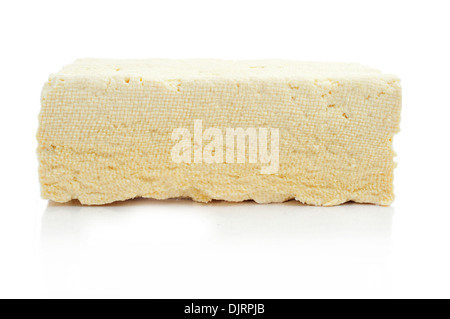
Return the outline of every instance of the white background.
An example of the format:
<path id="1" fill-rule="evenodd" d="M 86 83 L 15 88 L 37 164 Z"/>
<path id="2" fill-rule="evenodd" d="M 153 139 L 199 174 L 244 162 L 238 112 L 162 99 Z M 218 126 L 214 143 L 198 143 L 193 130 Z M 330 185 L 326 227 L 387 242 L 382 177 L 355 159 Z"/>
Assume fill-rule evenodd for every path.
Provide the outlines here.
<path id="1" fill-rule="evenodd" d="M 448 1 L 229 1 L 111 1 L 2 1 L 0 5 L 0 89 L 1 124 L 0 288 L 0 298 L 20 297 L 67 298 L 72 297 L 295 298 L 389 298 L 450 297 L 450 215 L 449 200 L 450 66 Z M 80 57 L 140 58 L 206 58 L 249 59 L 276 58 L 300 60 L 358 62 L 401 76 L 404 93 L 401 132 L 395 139 L 398 167 L 395 173 L 396 201 L 390 208 L 353 204 L 330 208 L 310 207 L 293 202 L 271 205 L 214 203 L 205 205 L 186 201 L 137 200 L 103 207 L 86 207 L 48 203 L 39 197 L 35 135 L 40 104 L 40 91 L 49 74 Z"/>

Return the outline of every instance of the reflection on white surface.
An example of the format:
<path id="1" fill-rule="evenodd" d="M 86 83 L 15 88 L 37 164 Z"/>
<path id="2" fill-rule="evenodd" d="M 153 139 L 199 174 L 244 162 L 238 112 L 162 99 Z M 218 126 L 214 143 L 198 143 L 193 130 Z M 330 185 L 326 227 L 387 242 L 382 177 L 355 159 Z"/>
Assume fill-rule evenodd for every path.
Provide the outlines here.
<path id="1" fill-rule="evenodd" d="M 261 294 L 264 290 L 264 278 L 276 286 L 278 280 L 288 280 L 308 288 L 308 295 L 312 296 L 322 280 L 345 281 L 345 274 L 355 276 L 361 272 L 361 286 L 372 289 L 388 278 L 383 275 L 383 264 L 389 254 L 393 208 L 370 205 L 348 204 L 335 207 L 314 207 L 302 205 L 294 201 L 281 204 L 259 205 L 252 202 L 236 203 L 215 202 L 206 205 L 186 200 L 160 201 L 141 199 L 99 207 L 87 207 L 74 203 L 64 205 L 49 203 L 43 216 L 41 228 L 41 251 L 45 277 L 50 291 L 72 295 L 78 293 L 90 293 L 94 296 L 120 296 L 125 286 L 128 295 L 140 285 L 148 285 L 147 297 L 225 297 L 235 281 L 245 281 L 253 285 L 261 285 Z M 320 272 L 323 267 L 323 278 L 310 278 L 305 274 Z M 242 297 L 247 297 L 245 285 L 241 287 Z M 374 283 L 368 283 L 366 278 L 377 278 Z M 226 273 L 219 273 L 218 269 L 227 269 Z M 260 297 L 271 297 L 266 293 Z"/>
<path id="2" fill-rule="evenodd" d="M 372 240 L 385 241 L 390 239 L 394 208 L 371 205 L 349 204 L 333 207 L 317 207 L 302 205 L 294 201 L 280 204 L 260 205 L 250 202 L 238 203 L 216 202 L 208 204 L 197 203 L 187 200 L 176 200 L 162 201 L 138 199 L 104 206 L 92 207 L 80 205 L 76 203 L 63 204 L 49 203 L 43 217 L 42 226 L 42 237 L 44 242 L 56 239 L 76 241 L 87 236 L 91 238 L 101 236 L 106 239 L 130 241 L 141 240 L 156 242 L 184 242 L 203 238 L 220 242 L 224 240 L 243 241 L 275 241 L 286 240 L 290 241 L 313 240 L 325 241 L 330 240 Z"/>

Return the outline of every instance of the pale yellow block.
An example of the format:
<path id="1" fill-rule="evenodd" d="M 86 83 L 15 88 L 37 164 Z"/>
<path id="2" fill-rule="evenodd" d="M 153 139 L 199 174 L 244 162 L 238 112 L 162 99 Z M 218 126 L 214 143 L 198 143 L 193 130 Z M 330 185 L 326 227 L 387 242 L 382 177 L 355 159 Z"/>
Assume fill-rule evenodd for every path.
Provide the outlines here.
<path id="1" fill-rule="evenodd" d="M 292 199 L 308 204 L 329 206 L 351 201 L 388 205 L 393 201 L 393 173 L 395 165 L 392 138 L 399 130 L 401 103 L 401 87 L 398 77 L 355 64 L 315 63 L 284 61 L 159 60 L 113 60 L 81 59 L 51 76 L 43 88 L 38 141 L 39 174 L 43 198 L 63 203 L 78 198 L 82 204 L 103 204 L 140 197 L 161 199 L 187 197 L 204 202 L 214 199 L 232 201 L 254 200 L 260 203 L 280 202 Z M 278 128 L 280 133 L 280 166 L 277 174 L 261 174 L 261 164 L 194 164 L 176 164 L 171 157 L 171 149 L 177 143 L 170 138 L 174 129 L 184 127 L 193 132 L 193 120 L 202 120 L 204 129 L 214 127 L 225 131 L 229 127 Z"/>

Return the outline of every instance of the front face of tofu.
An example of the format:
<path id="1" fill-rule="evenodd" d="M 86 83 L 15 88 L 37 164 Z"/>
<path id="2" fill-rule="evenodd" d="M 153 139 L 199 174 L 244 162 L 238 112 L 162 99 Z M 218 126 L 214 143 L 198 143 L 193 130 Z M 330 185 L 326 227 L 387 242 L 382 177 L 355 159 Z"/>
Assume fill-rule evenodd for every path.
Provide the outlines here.
<path id="1" fill-rule="evenodd" d="M 278 202 L 293 199 L 308 204 L 329 206 L 351 201 L 389 205 L 393 200 L 393 160 L 392 137 L 399 131 L 401 90 L 398 78 L 367 69 L 346 72 L 346 65 L 338 65 L 339 71 L 327 74 L 326 67 L 306 64 L 292 65 L 288 62 L 250 62 L 218 68 L 200 66 L 211 62 L 123 61 L 81 60 L 50 78 L 43 91 L 38 136 L 38 151 L 40 179 L 43 197 L 60 203 L 78 198 L 82 204 L 102 204 L 139 197 L 162 199 L 184 197 L 204 202 L 214 199 L 232 201 L 254 200 L 261 203 Z M 226 163 L 226 130 L 235 128 L 277 129 L 279 133 L 279 165 L 275 173 L 263 174 L 264 164 L 259 161 L 251 163 L 248 139 L 246 143 L 245 163 Z M 194 155 L 200 146 L 204 150 L 212 138 L 204 134 L 210 127 L 224 133 L 223 161 L 211 163 L 195 161 Z M 191 162 L 174 161 L 172 154 L 177 141 L 173 139 L 173 131 L 180 128 L 191 133 Z M 201 135 L 196 134 L 195 123 L 201 123 Z M 280 65 L 288 70 L 292 71 L 280 72 Z"/>

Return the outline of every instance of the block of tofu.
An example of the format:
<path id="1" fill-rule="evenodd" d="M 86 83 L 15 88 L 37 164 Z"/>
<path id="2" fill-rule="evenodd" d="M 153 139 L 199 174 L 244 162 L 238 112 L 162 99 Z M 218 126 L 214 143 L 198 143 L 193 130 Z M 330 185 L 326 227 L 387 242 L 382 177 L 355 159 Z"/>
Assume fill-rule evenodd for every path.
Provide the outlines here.
<path id="1" fill-rule="evenodd" d="M 399 130 L 401 103 L 401 87 L 398 77 L 356 64 L 282 61 L 278 60 L 248 61 L 201 60 L 127 60 L 81 59 L 52 75 L 43 88 L 37 138 L 41 191 L 43 198 L 62 203 L 77 198 L 82 204 L 98 205 L 140 197 L 160 199 L 187 198 L 202 202 L 214 200 L 236 201 L 253 200 L 259 203 L 281 202 L 292 199 L 307 204 L 329 206 L 350 201 L 388 205 L 393 201 L 393 173 L 395 165 L 392 138 Z M 258 148 L 254 148 L 250 136 L 245 137 L 241 161 L 228 154 L 227 129 L 260 132 Z M 261 132 L 267 132 L 267 154 L 279 155 L 274 170 L 265 173 L 262 151 L 265 147 Z M 174 159 L 174 153 L 179 152 L 181 160 Z M 209 156 L 216 156 L 212 162 L 205 159 Z"/>

